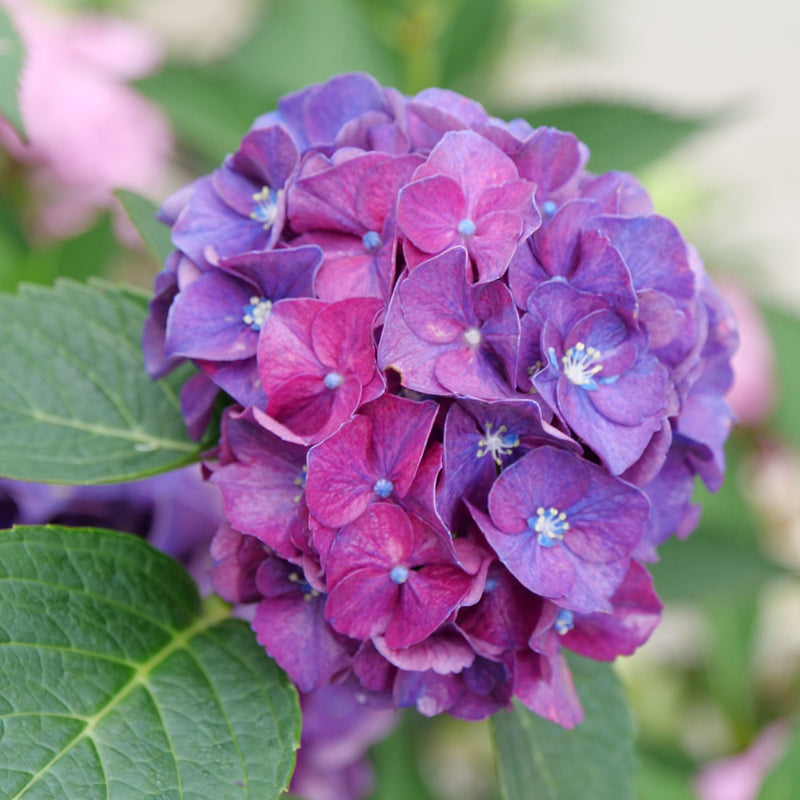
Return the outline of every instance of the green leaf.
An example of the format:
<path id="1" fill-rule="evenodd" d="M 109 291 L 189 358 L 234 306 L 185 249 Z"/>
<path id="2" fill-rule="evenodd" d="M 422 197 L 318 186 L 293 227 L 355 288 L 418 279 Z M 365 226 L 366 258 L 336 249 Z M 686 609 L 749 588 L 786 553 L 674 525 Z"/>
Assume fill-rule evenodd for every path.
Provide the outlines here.
<path id="1" fill-rule="evenodd" d="M 592 150 L 588 166 L 591 171 L 599 173 L 611 170 L 636 171 L 663 156 L 692 136 L 706 129 L 720 120 L 712 116 L 695 116 L 671 114 L 632 104 L 591 101 L 562 105 L 544 106 L 502 116 L 521 116 L 535 126 L 550 126 L 575 133 Z"/>
<path id="2" fill-rule="evenodd" d="M 405 713 L 397 726 L 389 736 L 376 744 L 370 751 L 370 759 L 375 769 L 375 788 L 370 800 L 406 800 L 410 798 L 417 800 L 436 800 L 419 774 L 419 739 L 417 725 L 420 721 Z"/>
<path id="3" fill-rule="evenodd" d="M 502 0 L 495 0 L 491 3 L 484 0 L 462 0 L 456 7 L 452 19 L 445 29 L 441 44 L 442 56 L 441 79 L 444 86 L 459 85 L 459 81 L 484 69 L 487 61 L 504 34 L 510 19 L 506 3 Z"/>
<path id="4" fill-rule="evenodd" d="M 189 575 L 177 564 L 134 536 L 102 530 L 31 526 L 0 532 L 0 788 L 3 797 L 18 800 L 122 800 L 152 797 L 168 799 L 276 798 L 289 782 L 299 736 L 299 711 L 296 692 L 255 640 L 244 621 L 231 619 L 229 609 L 215 597 L 203 604 Z"/>
<path id="5" fill-rule="evenodd" d="M 173 249 L 171 244 L 170 229 L 156 219 L 157 207 L 145 197 L 126 190 L 119 190 L 115 193 L 120 201 L 128 217 L 140 235 L 148 253 L 156 264 L 161 268 Z"/>
<path id="6" fill-rule="evenodd" d="M 270 110 L 275 103 L 265 106 L 259 95 L 249 91 L 234 77 L 225 74 L 222 67 L 214 71 L 170 65 L 137 83 L 142 92 L 165 108 L 180 140 L 203 159 L 206 168 L 216 167 L 227 153 L 233 152 L 258 115 Z"/>
<path id="7" fill-rule="evenodd" d="M 800 372 L 796 367 L 798 342 L 800 342 L 800 318 L 794 313 L 773 307 L 767 307 L 763 309 L 765 319 L 776 353 L 775 359 L 779 391 L 777 404 L 770 419 L 770 428 L 793 443 L 796 447 L 800 447 Z"/>
<path id="8" fill-rule="evenodd" d="M 272 109 L 276 98 L 287 91 L 296 91 L 311 83 L 327 80 L 336 73 L 358 70 L 368 72 L 384 85 L 397 83 L 391 56 L 373 34 L 368 21 L 354 0 L 273 0 L 262 24 L 251 39 L 242 46 L 226 66 L 237 85 L 245 86 L 262 97 L 267 105 L 257 113 L 264 113 Z"/>
<path id="9" fill-rule="evenodd" d="M 698 484 L 693 500 L 701 505 L 703 511 L 698 529 L 685 542 L 673 537 L 659 547 L 659 562 L 650 566 L 656 589 L 663 600 L 703 601 L 747 596 L 751 601 L 766 581 L 785 574 L 785 570 L 765 557 L 759 543 L 758 523 L 742 489 L 742 465 L 749 445 L 735 430 L 726 447 L 726 476 L 722 488 L 714 495 Z"/>
<path id="10" fill-rule="evenodd" d="M 585 713 L 584 722 L 572 730 L 566 730 L 534 714 L 515 701 L 513 712 L 498 712 L 492 719 L 501 789 L 506 800 L 533 798 L 537 800 L 585 800 L 588 795 L 594 800 L 631 800 L 634 796 L 634 775 L 635 767 L 633 723 L 621 686 L 610 665 L 575 657 L 568 659 Z"/>
<path id="11" fill-rule="evenodd" d="M 129 480 L 172 469 L 196 459 L 202 447 L 188 438 L 180 412 L 178 392 L 188 373 L 183 368 L 155 383 L 144 372 L 140 344 L 142 328 L 147 311 L 147 298 L 135 292 L 98 281 L 87 286 L 64 280 L 52 288 L 22 286 L 17 296 L 0 295 L 0 475 L 26 480 L 74 484 L 85 484 Z"/>
<path id="12" fill-rule="evenodd" d="M 7 12 L 0 5 L 0 113 L 15 129 L 21 138 L 25 140 L 25 133 L 18 101 L 18 94 L 19 78 L 23 67 L 24 55 L 24 50 L 22 42 Z"/>
<path id="13" fill-rule="evenodd" d="M 788 741 L 782 758 L 777 765 L 767 776 L 759 796 L 759 800 L 795 800 L 800 784 L 800 719 L 795 718 L 795 722 L 789 733 Z"/>
<path id="14" fill-rule="evenodd" d="M 691 773 L 686 770 L 680 770 L 674 766 L 663 763 L 651 757 L 640 758 L 640 766 L 637 776 L 637 800 L 696 800 L 696 796 L 690 788 Z"/>
<path id="15" fill-rule="evenodd" d="M 5 260 L 0 255 L 0 291 L 13 292 L 21 281 L 49 286 L 58 278 L 65 277 L 81 280 L 104 275 L 110 268 L 115 256 L 119 255 L 121 247 L 115 238 L 109 214 L 104 214 L 93 227 L 74 237 L 46 246 L 29 247 L 25 242 L 8 251 L 8 256 Z"/>

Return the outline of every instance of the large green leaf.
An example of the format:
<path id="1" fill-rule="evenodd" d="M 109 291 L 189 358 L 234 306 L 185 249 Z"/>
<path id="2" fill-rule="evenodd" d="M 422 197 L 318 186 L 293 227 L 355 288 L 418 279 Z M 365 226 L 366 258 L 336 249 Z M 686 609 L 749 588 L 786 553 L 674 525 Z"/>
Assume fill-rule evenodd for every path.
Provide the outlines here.
<path id="1" fill-rule="evenodd" d="M 693 135 L 705 129 L 718 120 L 714 117 L 670 114 L 633 104 L 590 101 L 571 104 L 543 106 L 503 116 L 522 116 L 535 126 L 544 125 L 575 133 L 591 150 L 589 169 L 597 173 L 612 170 L 636 171 L 661 157 Z"/>
<path id="2" fill-rule="evenodd" d="M 610 665 L 571 657 L 570 664 L 585 713 L 585 720 L 573 730 L 566 730 L 534 714 L 515 701 L 513 712 L 498 712 L 492 719 L 501 789 L 506 800 L 533 798 L 537 800 L 584 800 L 588 795 L 594 800 L 632 800 L 634 793 L 635 756 L 633 723 L 621 686 Z"/>
<path id="3" fill-rule="evenodd" d="M 15 29 L 7 12 L 0 5 L 0 113 L 16 130 L 19 135 L 24 138 L 25 134 L 18 101 L 18 93 L 19 78 L 23 65 L 23 47 L 20 37 Z"/>
<path id="4" fill-rule="evenodd" d="M 148 300 L 135 292 L 98 282 L 88 286 L 63 280 L 51 288 L 23 286 L 17 295 L 0 295 L 0 475 L 26 480 L 75 484 L 99 483 L 132 479 L 171 469 L 196 459 L 202 447 L 187 437 L 179 406 L 178 389 L 188 375 L 183 369 L 158 382 L 152 382 L 143 369 L 140 340 Z"/>
<path id="5" fill-rule="evenodd" d="M 169 227 L 156 220 L 157 207 L 146 198 L 127 190 L 118 190 L 116 194 L 122 205 L 128 217 L 140 235 L 148 253 L 158 266 L 163 266 L 172 249 Z"/>
<path id="6" fill-rule="evenodd" d="M 229 609 L 215 597 L 203 604 L 190 577 L 182 568 L 138 538 L 109 531 L 48 527 L 21 527 L 0 533 L 0 797 L 22 800 L 122 800 L 155 797 L 165 800 L 241 798 L 274 799 L 288 784 L 299 736 L 299 711 L 295 690 L 258 645 L 244 621 L 229 619 Z"/>

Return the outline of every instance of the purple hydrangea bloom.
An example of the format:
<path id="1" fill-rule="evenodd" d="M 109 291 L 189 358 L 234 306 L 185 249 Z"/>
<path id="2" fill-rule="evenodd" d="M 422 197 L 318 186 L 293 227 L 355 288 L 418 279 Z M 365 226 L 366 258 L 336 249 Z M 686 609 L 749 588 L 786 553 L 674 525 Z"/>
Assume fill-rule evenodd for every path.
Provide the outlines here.
<path id="1" fill-rule="evenodd" d="M 544 445 L 531 451 L 499 476 L 488 496 L 489 516 L 473 511 L 489 544 L 509 570 L 526 588 L 539 595 L 557 600 L 559 605 L 585 613 L 611 610 L 609 599 L 619 586 L 628 570 L 630 555 L 640 540 L 649 514 L 649 503 L 641 492 L 574 454 Z"/>
<path id="2" fill-rule="evenodd" d="M 413 181 L 402 189 L 398 198 L 398 222 L 414 249 L 405 253 L 408 261 L 410 252 L 420 251 L 423 255 L 410 259 L 410 266 L 457 245 L 465 247 L 473 260 L 479 281 L 484 282 L 500 277 L 506 270 L 518 242 L 538 226 L 541 217 L 533 202 L 533 184 L 520 179 L 515 165 L 502 151 L 480 135 L 471 131 L 446 133 L 425 162 L 414 172 Z"/>
<path id="3" fill-rule="evenodd" d="M 259 640 L 303 691 L 352 690 L 367 703 L 477 719 L 509 706 L 512 697 L 557 724 L 572 728 L 583 716 L 562 648 L 604 661 L 631 652 L 648 639 L 661 608 L 644 565 L 670 535 L 688 536 L 700 514 L 690 500 L 697 475 L 713 490 L 723 480 L 725 440 L 733 418 L 724 400 L 736 338 L 734 323 L 694 252 L 671 222 L 657 215 L 642 184 L 626 172 L 590 173 L 588 148 L 571 133 L 491 117 L 478 102 L 436 87 L 409 98 L 355 72 L 286 96 L 254 126 L 219 169 L 169 198 L 161 214 L 176 248 L 158 278 L 143 339 L 147 369 L 156 378 L 187 358 L 201 370 L 181 391 L 182 410 L 192 434 L 203 433 L 220 389 L 237 404 L 224 411 L 218 448 L 208 454 L 207 471 L 222 493 L 226 519 L 212 542 L 213 581 L 224 598 L 248 607 Z"/>
<path id="4" fill-rule="evenodd" d="M 487 400 L 511 396 L 514 381 L 516 353 L 519 339 L 519 319 L 509 291 L 503 283 L 472 284 L 467 280 L 468 258 L 465 249 L 456 247 L 424 263 L 400 280 L 389 308 L 378 353 L 380 367 L 397 370 L 405 387 L 432 394 L 455 394 Z"/>

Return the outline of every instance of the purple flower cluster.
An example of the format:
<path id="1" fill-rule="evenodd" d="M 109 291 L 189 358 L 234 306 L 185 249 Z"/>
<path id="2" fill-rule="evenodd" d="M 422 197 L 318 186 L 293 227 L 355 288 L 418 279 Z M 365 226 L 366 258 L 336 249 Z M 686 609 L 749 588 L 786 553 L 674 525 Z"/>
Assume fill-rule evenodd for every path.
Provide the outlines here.
<path id="1" fill-rule="evenodd" d="M 513 695 L 537 713 L 570 728 L 583 716 L 561 648 L 605 661 L 631 652 L 645 641 L 659 620 L 660 604 L 645 566 L 668 535 L 688 536 L 699 516 L 690 499 L 696 474 L 713 490 L 721 484 L 731 413 L 723 400 L 737 338 L 731 314 L 710 282 L 697 255 L 669 220 L 654 214 L 645 189 L 629 174 L 587 172 L 588 149 L 571 134 L 492 118 L 476 102 L 441 88 L 406 97 L 362 74 L 347 74 L 281 99 L 277 110 L 261 117 L 219 169 L 173 196 L 161 211 L 176 248 L 159 277 L 144 338 L 146 363 L 156 378 L 187 358 L 201 371 L 185 385 L 182 401 L 190 431 L 201 434 L 220 388 L 233 401 L 225 412 L 211 479 L 221 489 L 227 521 L 212 543 L 215 588 L 231 602 L 257 604 L 252 623 L 259 640 L 303 692 L 345 684 L 366 702 L 476 719 L 507 706 Z"/>

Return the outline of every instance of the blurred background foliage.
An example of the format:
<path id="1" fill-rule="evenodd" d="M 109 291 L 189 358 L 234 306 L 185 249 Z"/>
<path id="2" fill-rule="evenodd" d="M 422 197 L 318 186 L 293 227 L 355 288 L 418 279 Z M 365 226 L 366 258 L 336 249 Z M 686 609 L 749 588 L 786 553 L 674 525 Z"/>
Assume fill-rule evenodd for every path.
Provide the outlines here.
<path id="1" fill-rule="evenodd" d="M 152 189 L 153 201 L 217 165 L 236 145 L 255 117 L 275 107 L 278 97 L 341 71 L 362 70 L 408 94 L 433 85 L 452 88 L 480 100 L 491 113 L 574 131 L 591 148 L 591 170 L 634 170 L 652 192 L 657 210 L 673 218 L 688 235 L 703 241 L 703 211 L 715 189 L 698 183 L 681 166 L 681 149 L 689 139 L 727 122 L 725 109 L 710 109 L 706 115 L 677 114 L 645 103 L 605 102 L 592 96 L 576 103 L 527 105 L 496 101 L 495 77 L 498 64 L 510 46 L 533 48 L 555 36 L 580 47 L 581 0 L 203 0 L 63 0 L 59 6 L 81 11 L 112 12 L 141 23 L 166 44 L 167 58 L 160 67 L 134 85 L 167 114 L 176 140 L 163 186 Z M 696 489 L 704 510 L 699 529 L 686 541 L 667 541 L 654 568 L 656 586 L 665 603 L 664 623 L 649 644 L 619 666 L 637 718 L 640 761 L 639 796 L 641 800 L 697 798 L 692 779 L 705 763 L 746 750 L 770 722 L 787 718 L 794 727 L 787 753 L 762 789 L 765 800 L 795 797 L 800 790 L 800 729 L 792 720 L 800 703 L 800 455 L 800 372 L 796 369 L 800 324 L 794 312 L 761 305 L 774 352 L 774 377 L 757 362 L 738 367 L 780 387 L 773 406 L 733 432 L 728 451 L 728 480 L 717 495 Z M 90 226 L 61 239 L 38 236 L 25 167 L 0 148 L 0 291 L 12 291 L 20 281 L 48 284 L 65 275 L 81 280 L 99 274 L 150 288 L 157 266 L 129 239 L 120 240 L 108 210 L 98 215 Z M 376 800 L 472 800 L 498 798 L 488 727 L 445 719 L 430 721 L 409 715 L 391 737 L 373 749 L 377 778 Z M 758 273 L 758 255 L 744 252 L 738 267 Z M 730 265 L 707 263 L 717 275 Z"/>

